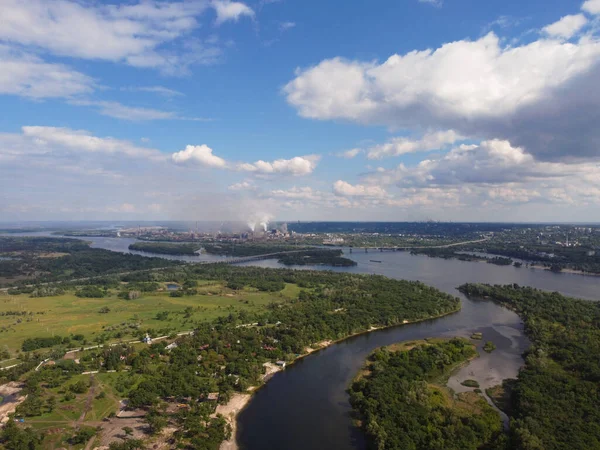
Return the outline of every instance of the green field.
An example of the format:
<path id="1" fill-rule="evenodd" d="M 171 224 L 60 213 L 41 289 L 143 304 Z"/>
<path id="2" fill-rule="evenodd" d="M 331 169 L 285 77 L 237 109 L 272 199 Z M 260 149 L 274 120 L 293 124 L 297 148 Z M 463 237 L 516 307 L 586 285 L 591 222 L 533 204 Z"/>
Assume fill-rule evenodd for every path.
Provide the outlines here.
<path id="1" fill-rule="evenodd" d="M 262 292 L 250 287 L 235 291 L 227 288 L 220 282 L 199 280 L 196 296 L 171 297 L 166 290 L 143 294 L 135 300 L 125 300 L 117 297 L 117 290 L 112 290 L 110 296 L 103 298 L 80 298 L 71 293 L 54 297 L 30 298 L 28 294 L 14 295 L 0 295 L 0 313 L 25 311 L 28 315 L 0 315 L 0 349 L 7 349 L 13 356 L 26 338 L 47 337 L 55 335 L 66 336 L 77 334 L 84 334 L 87 346 L 96 343 L 95 339 L 104 333 L 110 334 L 109 338 L 114 341 L 115 333 L 120 332 L 123 339 L 131 340 L 136 334 L 137 330 L 130 325 L 138 325 L 143 329 L 151 328 L 159 330 L 182 331 L 192 330 L 198 321 L 205 321 L 237 311 L 259 312 L 272 302 L 281 302 L 297 297 L 300 290 L 297 285 L 287 284 L 282 291 L 274 293 Z M 170 312 L 166 320 L 156 319 L 157 312 Z M 99 313 L 104 306 L 111 310 L 107 313 Z"/>

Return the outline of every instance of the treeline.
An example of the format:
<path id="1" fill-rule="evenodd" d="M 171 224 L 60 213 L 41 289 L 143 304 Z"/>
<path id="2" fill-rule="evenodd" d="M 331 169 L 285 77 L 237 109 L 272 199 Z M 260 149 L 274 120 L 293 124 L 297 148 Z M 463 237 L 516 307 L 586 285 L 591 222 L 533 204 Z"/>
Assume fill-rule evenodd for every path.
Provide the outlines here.
<path id="1" fill-rule="evenodd" d="M 200 249 L 200 245 L 190 244 L 155 243 L 151 242 L 135 242 L 137 243 L 130 244 L 128 248 L 131 250 L 160 254 L 175 255 L 189 255 L 193 256 Z"/>
<path id="2" fill-rule="evenodd" d="M 458 400 L 451 400 L 451 394 L 446 394 L 443 388 L 435 385 L 436 380 L 443 379 L 459 364 L 475 356 L 477 352 L 472 344 L 462 339 L 453 339 L 446 341 L 418 345 L 409 350 L 391 351 L 384 348 L 376 350 L 369 358 L 366 374 L 353 383 L 349 391 L 351 405 L 358 412 L 362 427 L 368 438 L 369 448 L 380 450 L 415 449 L 454 449 L 469 450 L 499 448 L 503 445 L 502 424 L 499 416 L 486 402 L 483 398 L 474 393 L 460 394 Z M 465 408 L 460 405 L 461 400 L 470 396 L 471 400 Z"/>
<path id="3" fill-rule="evenodd" d="M 336 267 L 345 267 L 358 265 L 355 261 L 342 256 L 343 254 L 342 250 L 310 250 L 294 253 L 289 253 L 279 257 L 279 262 L 285 265 L 326 265 Z"/>
<path id="4" fill-rule="evenodd" d="M 490 299 L 516 312 L 524 319 L 526 333 L 533 343 L 526 355 L 526 364 L 519 374 L 510 402 L 513 413 L 510 435 L 512 448 L 527 450 L 532 449 L 552 450 L 578 448 L 600 448 L 600 370 L 600 303 L 580 300 L 517 285 L 495 286 L 476 284 L 464 284 L 459 290 L 470 296 Z"/>

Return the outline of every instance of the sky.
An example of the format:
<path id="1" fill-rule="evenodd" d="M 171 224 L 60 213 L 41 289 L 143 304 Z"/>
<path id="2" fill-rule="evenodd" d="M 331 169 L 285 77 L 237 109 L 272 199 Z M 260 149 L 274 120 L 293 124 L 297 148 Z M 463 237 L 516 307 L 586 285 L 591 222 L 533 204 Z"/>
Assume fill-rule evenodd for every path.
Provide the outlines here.
<path id="1" fill-rule="evenodd" d="M 51 220 L 247 220 L 265 216 L 273 220 L 450 221 L 600 222 L 600 0 L 245 0 L 172 0 L 1 0 L 0 11 L 0 221 Z"/>

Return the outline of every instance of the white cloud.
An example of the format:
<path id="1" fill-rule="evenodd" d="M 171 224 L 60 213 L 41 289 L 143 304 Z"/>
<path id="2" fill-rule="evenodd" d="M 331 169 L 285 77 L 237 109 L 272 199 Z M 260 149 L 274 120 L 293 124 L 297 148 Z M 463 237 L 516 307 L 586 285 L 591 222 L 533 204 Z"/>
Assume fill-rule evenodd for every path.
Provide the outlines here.
<path id="1" fill-rule="evenodd" d="M 12 50 L 7 46 L 0 44 L 0 94 L 11 94 L 38 99 L 76 96 L 93 92 L 95 84 L 93 79 L 64 65 L 47 63 L 36 56 L 18 51 Z"/>
<path id="2" fill-rule="evenodd" d="M 448 43 L 435 50 L 414 51 L 401 55 L 392 55 L 384 63 L 352 61 L 336 58 L 325 60 L 311 68 L 297 71 L 296 78 L 286 85 L 283 90 L 289 103 L 295 107 L 303 117 L 325 120 L 345 120 L 363 124 L 384 125 L 396 128 L 452 129 L 462 135 L 505 139 L 544 159 L 586 158 L 593 155 L 600 156 L 600 129 L 596 126 L 600 118 L 600 92 L 595 87 L 600 76 L 600 41 L 595 37 L 585 36 L 575 43 L 549 39 L 542 39 L 516 47 L 505 46 L 493 32 L 475 41 L 464 40 Z"/>
<path id="3" fill-rule="evenodd" d="M 189 36 L 191 32 L 199 27 L 197 18 L 212 6 L 220 17 L 228 16 L 232 21 L 241 14 L 248 14 L 235 3 L 219 1 L 212 4 L 207 0 L 181 1 L 168 2 L 153 0 L 144 0 L 137 3 L 117 5 L 98 2 L 81 2 L 74 0 L 3 0 L 0 4 L 0 15 L 2 22 L 0 29 L 0 42 L 27 47 L 33 50 L 44 49 L 56 55 L 94 60 L 121 62 L 137 67 L 159 68 L 166 73 L 176 75 L 186 73 L 191 64 L 212 64 L 220 56 L 221 50 L 217 43 L 208 40 L 204 43 Z"/>
<path id="4" fill-rule="evenodd" d="M 543 31 L 550 36 L 569 39 L 579 32 L 587 23 L 587 18 L 582 14 L 575 15 L 568 15 L 563 17 L 558 21 L 543 28 Z"/>
<path id="5" fill-rule="evenodd" d="M 314 170 L 317 164 L 319 158 L 314 156 L 305 156 L 303 157 L 296 157 L 289 159 L 280 159 L 270 162 L 260 160 L 253 163 L 241 163 L 237 165 L 238 170 L 267 175 L 274 174 L 280 174 L 298 176 L 311 174 Z"/>
<path id="6" fill-rule="evenodd" d="M 100 114 L 111 117 L 125 120 L 136 121 L 160 120 L 169 119 L 176 119 L 177 117 L 173 112 L 163 111 L 148 108 L 136 107 L 130 107 L 117 102 L 101 101 L 77 100 L 69 102 L 71 104 L 81 106 L 90 106 L 99 108 Z"/>
<path id="7" fill-rule="evenodd" d="M 336 156 L 347 159 L 352 159 L 359 155 L 362 151 L 363 150 L 359 148 L 355 148 L 349 150 L 337 153 Z"/>
<path id="8" fill-rule="evenodd" d="M 432 5 L 437 7 L 441 7 L 443 3 L 443 1 L 441 0 L 417 0 L 420 2 L 418 3 L 423 3 Z"/>
<path id="9" fill-rule="evenodd" d="M 147 86 L 141 87 L 131 86 L 133 87 L 122 88 L 122 90 L 134 92 L 142 92 L 155 93 L 167 97 L 175 97 L 184 95 L 182 92 L 161 86 Z"/>
<path id="10" fill-rule="evenodd" d="M 249 181 L 244 181 L 242 182 L 236 183 L 229 186 L 228 187 L 229 190 L 234 191 L 248 191 L 253 190 L 256 188 L 253 182 Z"/>
<path id="11" fill-rule="evenodd" d="M 296 23 L 294 22 L 288 21 L 286 22 L 280 22 L 279 25 L 279 30 L 282 32 L 289 30 L 296 27 Z"/>
<path id="12" fill-rule="evenodd" d="M 434 132 L 427 133 L 420 140 L 414 140 L 404 137 L 396 137 L 384 144 L 374 146 L 369 149 L 367 155 L 368 159 L 380 159 L 384 157 L 398 156 L 404 154 L 422 151 L 429 151 L 443 148 L 458 141 L 465 139 L 453 130 L 446 131 Z"/>
<path id="13" fill-rule="evenodd" d="M 599 14 L 600 14 L 600 0 L 586 0 L 582 6 L 582 10 L 594 15 Z"/>
<path id="14" fill-rule="evenodd" d="M 334 183 L 333 188 L 334 193 L 339 196 L 360 197 L 372 197 L 379 198 L 387 196 L 387 192 L 382 188 L 378 186 L 372 185 L 352 185 L 349 183 L 342 180 L 339 180 Z"/>
<path id="15" fill-rule="evenodd" d="M 271 196 L 276 197 L 290 199 L 313 200 L 320 200 L 322 197 L 322 193 L 314 190 L 310 187 L 295 187 L 288 190 L 284 190 L 280 189 L 276 190 L 272 190 L 270 193 Z"/>
<path id="16" fill-rule="evenodd" d="M 381 169 L 365 177 L 366 181 L 372 184 L 376 183 L 385 185 L 396 184 L 401 187 L 457 186 L 474 184 L 483 185 L 501 185 L 509 183 L 518 183 L 548 181 L 563 182 L 570 177 L 579 177 L 596 173 L 600 170 L 600 165 L 593 163 L 567 164 L 558 162 L 546 162 L 536 161 L 533 156 L 527 153 L 521 148 L 512 146 L 508 141 L 492 140 L 482 142 L 478 145 L 462 145 L 452 150 L 447 154 L 436 159 L 425 160 L 413 167 L 407 167 L 401 164 L 396 169 L 390 170 Z"/>
<path id="17" fill-rule="evenodd" d="M 213 150 L 206 145 L 202 145 L 198 146 L 188 145 L 185 149 L 172 155 L 172 160 L 176 163 L 180 164 L 189 162 L 193 162 L 207 167 L 220 168 L 226 168 L 227 162 L 223 159 L 213 154 Z"/>
<path id="18" fill-rule="evenodd" d="M 232 21 L 237 22 L 241 17 L 245 16 L 253 18 L 255 14 L 253 10 L 244 3 L 227 0 L 213 0 L 212 5 L 217 15 L 216 23 L 218 25 L 228 21 Z"/>
<path id="19" fill-rule="evenodd" d="M 123 154 L 129 157 L 141 158 L 158 161 L 166 161 L 166 156 L 157 150 L 137 146 L 128 141 L 111 138 L 103 138 L 97 137 L 86 131 L 64 128 L 37 126 L 23 126 L 21 135 L 29 140 L 23 141 L 20 136 L 15 136 L 24 148 L 24 152 L 53 153 L 63 150 L 68 150 L 72 152 L 82 152 L 116 154 Z"/>

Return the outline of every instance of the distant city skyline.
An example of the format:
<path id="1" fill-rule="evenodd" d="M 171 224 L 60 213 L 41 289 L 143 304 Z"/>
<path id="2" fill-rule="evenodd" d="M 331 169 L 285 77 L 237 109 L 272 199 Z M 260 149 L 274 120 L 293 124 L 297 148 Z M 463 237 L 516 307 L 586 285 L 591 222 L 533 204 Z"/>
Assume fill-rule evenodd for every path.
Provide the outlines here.
<path id="1" fill-rule="evenodd" d="M 0 5 L 0 62 L 3 69 L 0 79 L 0 222 L 62 220 L 157 221 L 242 221 L 257 216 L 284 221 L 422 221 L 560 223 L 600 223 L 600 39 L 600 0 L 572 1 L 383 0 L 376 3 L 366 1 L 216 0 L 78 2 L 74 0 L 4 0 Z"/>

